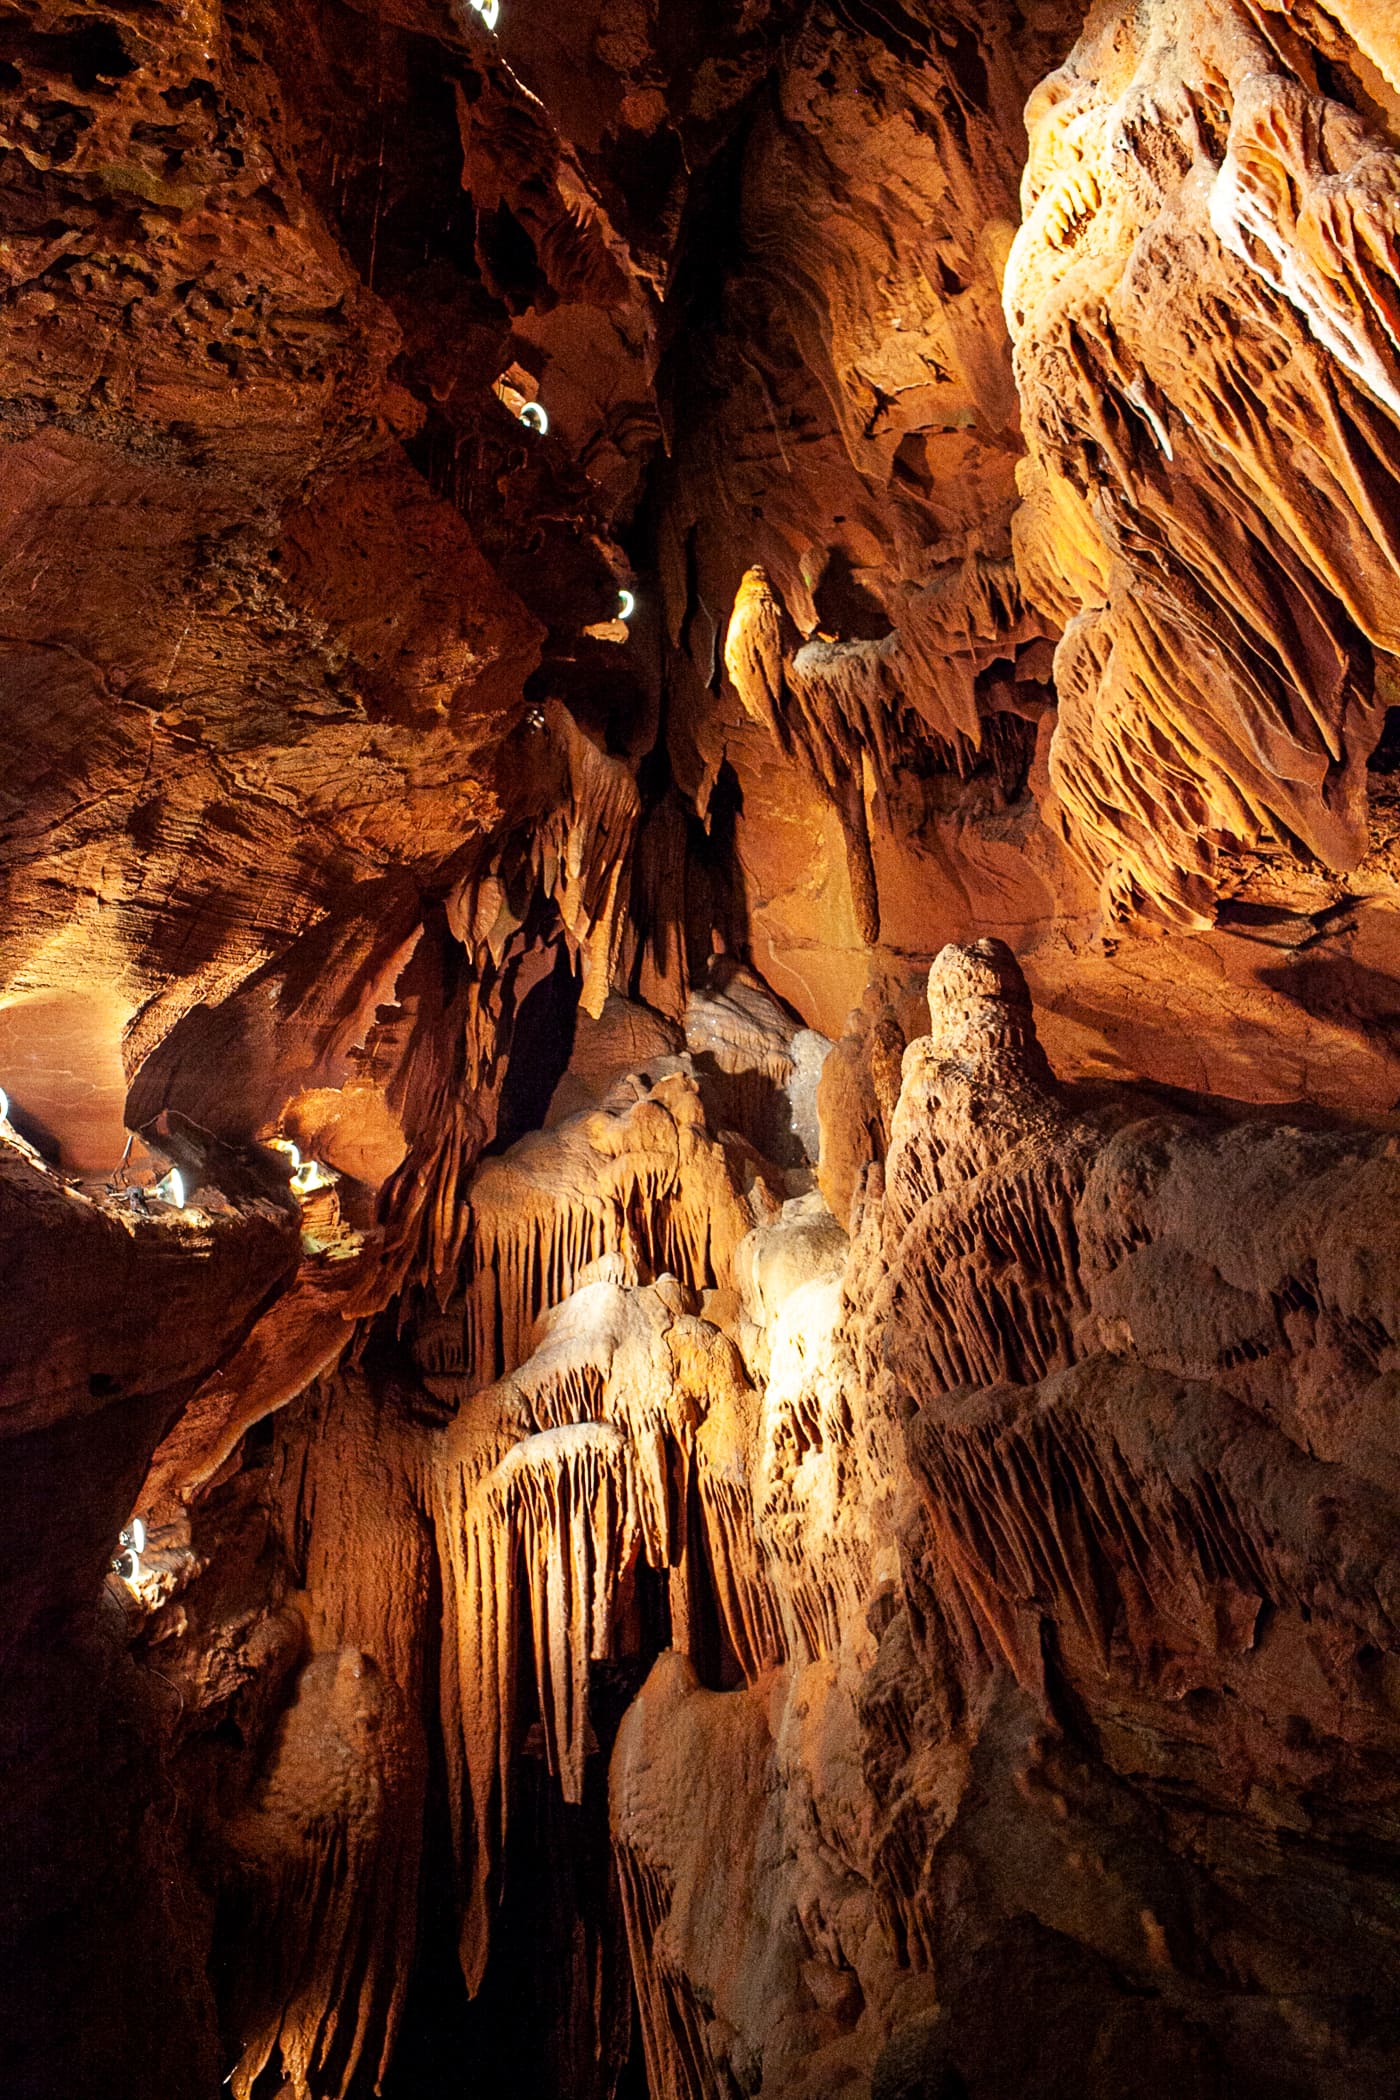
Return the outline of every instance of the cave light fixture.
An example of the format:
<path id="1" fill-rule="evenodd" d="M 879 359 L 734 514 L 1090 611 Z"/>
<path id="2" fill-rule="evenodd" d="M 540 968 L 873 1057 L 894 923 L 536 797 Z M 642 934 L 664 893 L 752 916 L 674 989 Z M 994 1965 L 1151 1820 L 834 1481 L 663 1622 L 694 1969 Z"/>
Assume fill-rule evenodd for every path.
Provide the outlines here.
<path id="1" fill-rule="evenodd" d="M 518 361 L 512 361 L 497 377 L 492 386 L 494 395 L 517 421 L 541 437 L 549 433 L 550 419 L 544 406 L 538 398 L 539 379 L 535 371 Z"/>
<path id="2" fill-rule="evenodd" d="M 291 1166 L 290 1188 L 300 1201 L 317 1191 L 333 1186 L 338 1176 L 313 1158 L 304 1158 L 297 1144 L 291 1140 L 280 1136 L 266 1140 L 268 1147 L 283 1155 Z"/>
<path id="3" fill-rule="evenodd" d="M 11 1098 L 4 1088 L 0 1086 L 0 1142 L 23 1156 L 30 1166 L 51 1177 L 55 1177 L 55 1169 L 35 1148 L 10 1120 L 12 1104 Z M 76 1200 L 85 1200 L 77 1189 L 68 1182 L 60 1182 L 65 1192 Z"/>
<path id="4" fill-rule="evenodd" d="M 470 7 L 481 19 L 486 29 L 494 34 L 498 23 L 500 14 L 500 0 L 469 0 Z"/>
<path id="5" fill-rule="evenodd" d="M 154 1199 L 177 1210 L 186 1209 L 186 1192 L 184 1178 L 179 1169 L 173 1166 L 152 1188 L 151 1193 Z"/>
<path id="6" fill-rule="evenodd" d="M 291 1178 L 290 1185 L 293 1192 L 300 1199 L 323 1189 L 333 1186 L 336 1176 L 315 1159 L 304 1159 L 297 1164 Z"/>
<path id="7" fill-rule="evenodd" d="M 112 1569 L 130 1588 L 137 1589 L 141 1578 L 141 1557 L 145 1549 L 147 1535 L 143 1519 L 134 1515 L 127 1526 L 119 1533 L 118 1552 L 112 1563 Z"/>
<path id="8" fill-rule="evenodd" d="M 609 617 L 584 626 L 583 632 L 589 639 L 616 644 L 625 643 L 628 638 L 628 624 L 636 609 L 636 597 L 630 589 L 619 585 L 617 589 L 617 610 Z"/>

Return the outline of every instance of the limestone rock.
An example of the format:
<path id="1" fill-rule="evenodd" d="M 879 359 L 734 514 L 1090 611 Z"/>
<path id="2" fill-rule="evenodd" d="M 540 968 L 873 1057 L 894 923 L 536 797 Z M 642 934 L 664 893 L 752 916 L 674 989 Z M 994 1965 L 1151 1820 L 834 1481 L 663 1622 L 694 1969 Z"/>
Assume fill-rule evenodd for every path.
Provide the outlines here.
<path id="1" fill-rule="evenodd" d="M 470 2088 L 540 2100 L 1355 2100 L 1400 2082 L 1394 1804 L 1400 1777 L 1400 612 L 1400 34 L 1364 0 L 747 1 L 727 8 L 465 0 L 10 0 L 0 43 L 0 614 L 5 764 L 0 793 L 0 1435 L 4 1440 L 0 2087 L 20 2100 L 151 2090 L 171 2100 L 389 2100 Z"/>

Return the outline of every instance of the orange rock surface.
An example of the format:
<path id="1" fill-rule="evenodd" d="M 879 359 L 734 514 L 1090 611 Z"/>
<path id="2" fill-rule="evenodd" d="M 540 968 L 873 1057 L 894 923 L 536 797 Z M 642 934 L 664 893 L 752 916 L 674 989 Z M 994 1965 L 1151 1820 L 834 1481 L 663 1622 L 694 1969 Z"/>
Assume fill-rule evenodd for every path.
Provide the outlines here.
<path id="1" fill-rule="evenodd" d="M 465 2091 L 557 2100 L 1339 2100 L 1400 2091 L 1400 1120 L 1400 32 L 1364 0 L 750 0 L 724 7 L 474 0 L 11 0 L 0 12 L 0 881 L 0 1406 L 6 1535 L 0 1693 L 0 2088 L 18 2100 L 152 2091 L 166 2100 L 416 2100 Z"/>

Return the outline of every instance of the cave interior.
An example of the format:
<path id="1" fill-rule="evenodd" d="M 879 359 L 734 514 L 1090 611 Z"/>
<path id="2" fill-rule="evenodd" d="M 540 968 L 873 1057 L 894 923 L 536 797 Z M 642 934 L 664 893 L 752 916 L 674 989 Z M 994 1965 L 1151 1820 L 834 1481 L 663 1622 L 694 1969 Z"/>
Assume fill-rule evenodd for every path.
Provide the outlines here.
<path id="1" fill-rule="evenodd" d="M 13 2100 L 1343 2100 L 1400 2097 L 1400 17 L 1388 0 L 710 0 L 0 0 L 0 1523 L 0 2091 Z"/>

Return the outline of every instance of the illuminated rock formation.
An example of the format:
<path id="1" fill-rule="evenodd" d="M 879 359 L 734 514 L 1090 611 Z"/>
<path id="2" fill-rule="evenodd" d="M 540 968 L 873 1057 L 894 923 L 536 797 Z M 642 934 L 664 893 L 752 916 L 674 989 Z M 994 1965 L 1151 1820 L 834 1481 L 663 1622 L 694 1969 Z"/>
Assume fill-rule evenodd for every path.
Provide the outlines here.
<path id="1" fill-rule="evenodd" d="M 1397 1900 L 1400 1130 L 1400 36 L 1363 0 L 987 0 L 749 0 L 735 8 L 340 0 L 11 0 L 0 33 L 0 632 L 7 764 L 0 796 L 0 1432 L 6 1441 L 0 2086 L 17 2100 L 153 2091 L 170 2100 L 404 2100 L 469 2089 L 539 2100 L 1353 2100 L 1400 2084 Z"/>
<path id="2" fill-rule="evenodd" d="M 1394 1645 L 1394 1460 L 1379 1460 L 1372 1428 L 1398 1321 L 1374 1220 L 1396 1218 L 1392 1139 L 1184 1115 L 1121 1092 L 1079 1107 L 1050 1077 L 1010 955 L 992 945 L 946 952 L 929 980 L 933 1033 L 911 1046 L 881 1195 L 868 1197 L 831 1331 L 819 1278 L 791 1281 L 777 1319 L 754 1519 L 771 1578 L 804 1636 L 763 1702 L 700 1691 L 675 1658 L 663 1658 L 618 1739 L 612 1794 L 654 2090 L 701 2095 L 757 2078 L 759 2091 L 805 2092 L 874 2075 L 877 2092 L 907 2056 L 962 2078 L 969 2092 L 1001 2092 L 1019 2062 L 1011 1993 L 1057 1990 L 1056 1968 L 1073 1975 L 1081 2056 L 1042 2065 L 1034 2091 L 1121 2091 L 1133 2038 L 1164 2053 L 1133 2089 L 1169 2092 L 1188 2066 L 1205 2091 L 1262 2091 L 1286 2071 L 1306 2091 L 1381 2078 L 1393 1944 L 1383 1913 L 1352 1886 L 1385 1819 L 1362 1769 L 1393 1754 L 1393 1725 L 1375 1670 Z M 1292 1866 L 1319 1894 L 1307 1921 L 1290 1911 L 1276 1855 L 1284 1828 Z M 1338 1984 L 1351 1968 L 1381 2024 L 1348 2032 Z M 800 1493 L 773 1493 L 770 1457 L 797 1430 Z M 1255 2084 L 1261 1993 L 1278 1993 L 1264 2083 Z M 1285 2004 L 1316 1959 L 1310 2027 L 1295 2030 Z M 695 1808 L 676 1809 L 679 1770 L 718 1772 Z M 752 1819 L 714 1852 L 731 1795 L 749 1798 Z M 1200 1956 L 1218 1931 L 1234 1949 L 1228 1969 Z M 1345 1425 L 1334 1413 L 1341 1360 L 1352 1396 Z M 843 1515 L 862 1551 L 836 1551 Z"/>
<path id="3" fill-rule="evenodd" d="M 1103 16 L 1031 100 L 1023 225 L 1008 264 L 1005 294 L 1031 442 L 1020 548 L 1024 573 L 1067 631 L 1055 661 L 1060 711 L 1049 778 L 1114 918 L 1142 910 L 1207 924 L 1233 861 L 1258 852 L 1266 863 L 1297 849 L 1339 875 L 1356 870 L 1368 852 L 1365 764 L 1377 740 L 1397 634 L 1393 618 L 1396 559 L 1387 486 L 1399 400 L 1387 306 L 1400 171 L 1389 139 L 1318 86 L 1319 56 L 1275 17 L 1228 6 L 1163 11 L 1139 27 Z"/>

